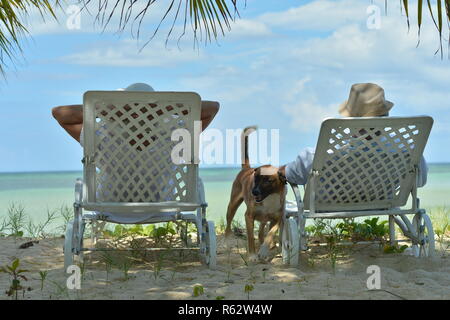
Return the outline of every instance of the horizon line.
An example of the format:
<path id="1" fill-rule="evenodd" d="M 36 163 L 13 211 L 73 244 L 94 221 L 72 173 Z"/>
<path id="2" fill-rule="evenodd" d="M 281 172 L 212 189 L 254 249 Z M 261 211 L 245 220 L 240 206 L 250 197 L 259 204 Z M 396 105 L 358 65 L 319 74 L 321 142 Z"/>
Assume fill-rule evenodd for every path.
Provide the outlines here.
<path id="1" fill-rule="evenodd" d="M 83 169 L 77 170 L 73 170 L 67 169 L 69 170 L 52 170 L 54 171 L 46 170 L 25 171 L 0 171 L 0 174 L 17 174 L 36 173 L 60 173 L 79 172 L 83 172 Z M 239 166 L 225 166 L 221 167 L 199 167 L 199 169 L 241 169 L 241 167 Z M 450 165 L 450 162 L 428 162 L 427 165 Z"/>

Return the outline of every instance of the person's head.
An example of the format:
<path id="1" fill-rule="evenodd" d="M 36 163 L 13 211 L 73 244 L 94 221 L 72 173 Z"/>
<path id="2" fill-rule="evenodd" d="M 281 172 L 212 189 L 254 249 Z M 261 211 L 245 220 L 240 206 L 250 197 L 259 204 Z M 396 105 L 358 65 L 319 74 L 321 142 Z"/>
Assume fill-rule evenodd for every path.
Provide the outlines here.
<path id="1" fill-rule="evenodd" d="M 389 116 L 389 110 L 393 107 L 393 103 L 385 99 L 385 94 L 383 88 L 375 84 L 369 83 L 361 83 L 352 85 L 348 100 L 341 104 L 339 108 L 339 113 L 345 117 L 368 117 Z"/>
<path id="2" fill-rule="evenodd" d="M 152 86 L 149 85 L 145 83 L 134 83 L 122 89 L 117 89 L 120 91 L 130 91 L 147 92 L 153 92 L 155 91 Z"/>

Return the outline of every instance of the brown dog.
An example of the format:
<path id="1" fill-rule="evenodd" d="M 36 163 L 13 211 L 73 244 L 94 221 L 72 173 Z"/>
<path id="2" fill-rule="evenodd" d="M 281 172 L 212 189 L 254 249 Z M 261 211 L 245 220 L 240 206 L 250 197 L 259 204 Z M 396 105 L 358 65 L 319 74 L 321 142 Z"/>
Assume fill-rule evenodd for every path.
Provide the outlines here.
<path id="1" fill-rule="evenodd" d="M 252 261 L 259 259 L 264 260 L 268 260 L 269 250 L 274 245 L 274 238 L 278 231 L 282 228 L 286 191 L 285 192 L 286 179 L 276 166 L 266 165 L 256 168 L 251 168 L 248 156 L 248 135 L 257 129 L 255 127 L 247 127 L 242 134 L 242 140 L 244 144 L 244 151 L 242 169 L 237 176 L 233 183 L 230 200 L 227 211 L 227 225 L 225 234 L 227 238 L 231 233 L 231 224 L 238 208 L 244 200 L 247 207 L 245 214 L 245 218 L 248 241 L 248 252 Z M 256 255 L 254 233 L 254 220 L 261 222 L 258 235 L 260 247 L 257 257 Z M 268 221 L 270 228 L 268 233 L 265 237 L 265 228 Z"/>

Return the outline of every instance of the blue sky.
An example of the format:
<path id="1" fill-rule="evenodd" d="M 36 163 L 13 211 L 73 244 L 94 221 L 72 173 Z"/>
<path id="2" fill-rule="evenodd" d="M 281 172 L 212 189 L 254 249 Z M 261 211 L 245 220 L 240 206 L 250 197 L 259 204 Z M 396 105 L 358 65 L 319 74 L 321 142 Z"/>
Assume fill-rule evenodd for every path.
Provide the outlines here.
<path id="1" fill-rule="evenodd" d="M 81 148 L 58 125 L 51 116 L 51 108 L 60 105 L 81 103 L 83 93 L 88 90 L 113 90 L 135 82 L 147 82 L 157 90 L 184 91 L 196 91 L 204 98 L 221 102 L 221 110 L 211 126 L 220 130 L 241 128 L 254 124 L 267 129 L 280 129 L 280 162 L 284 163 L 293 159 L 301 148 L 315 145 L 321 120 L 325 117 L 337 116 L 337 106 L 347 98 L 351 84 L 361 82 L 375 82 L 384 87 L 387 99 L 395 103 L 391 115 L 402 116 L 426 114 L 434 117 L 435 123 L 425 154 L 429 162 L 449 162 L 450 104 L 450 61 L 434 55 L 438 37 L 428 18 L 422 31 L 421 44 L 417 49 L 417 31 L 414 24 L 409 32 L 397 3 L 390 4 L 388 16 L 381 15 L 381 28 L 373 31 L 367 28 L 367 7 L 373 2 L 357 0 L 328 0 L 302 1 L 248 0 L 246 8 L 240 7 L 241 19 L 232 25 L 232 30 L 216 42 L 194 50 L 192 38 L 188 35 L 182 39 L 178 50 L 176 39 L 164 47 L 165 30 L 139 53 L 140 45 L 127 29 L 120 36 L 115 32 L 114 23 L 103 33 L 93 25 L 93 18 L 85 13 L 81 16 L 81 30 L 68 30 L 65 25 L 66 15 L 59 14 L 60 23 L 42 23 L 37 15 L 32 15 L 29 20 L 32 39 L 25 39 L 23 60 L 8 69 L 7 81 L 0 82 L 0 105 L 2 116 L 0 131 L 0 172 L 66 170 L 81 170 Z M 154 25 L 144 24 L 141 38 L 145 41 L 152 32 Z M 156 7 L 154 13 L 145 21 L 159 21 L 162 9 Z M 373 1 L 383 9 L 384 1 Z"/>

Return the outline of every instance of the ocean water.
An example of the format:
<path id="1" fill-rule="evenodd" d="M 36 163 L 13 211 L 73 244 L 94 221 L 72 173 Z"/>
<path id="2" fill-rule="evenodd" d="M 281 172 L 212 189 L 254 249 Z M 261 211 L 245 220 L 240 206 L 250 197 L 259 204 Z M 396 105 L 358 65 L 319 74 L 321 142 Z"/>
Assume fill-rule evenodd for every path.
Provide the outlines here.
<path id="1" fill-rule="evenodd" d="M 7 215 L 8 208 L 12 203 L 21 204 L 24 208 L 26 213 L 35 223 L 44 220 L 48 210 L 55 210 L 65 205 L 71 206 L 74 200 L 74 185 L 76 178 L 81 177 L 83 172 L 36 172 L 32 173 L 0 173 L 0 220 Z M 200 175 L 204 183 L 208 205 L 208 218 L 217 222 L 225 218 L 232 183 L 239 169 L 225 168 L 209 169 L 200 169 Z M 444 207 L 450 208 L 450 164 L 430 164 L 427 186 L 420 188 L 418 193 L 421 200 L 421 206 L 428 210 Z M 246 205 L 242 205 L 237 213 L 236 218 L 242 221 Z M 289 191 L 287 199 L 293 199 L 293 194 Z"/>

